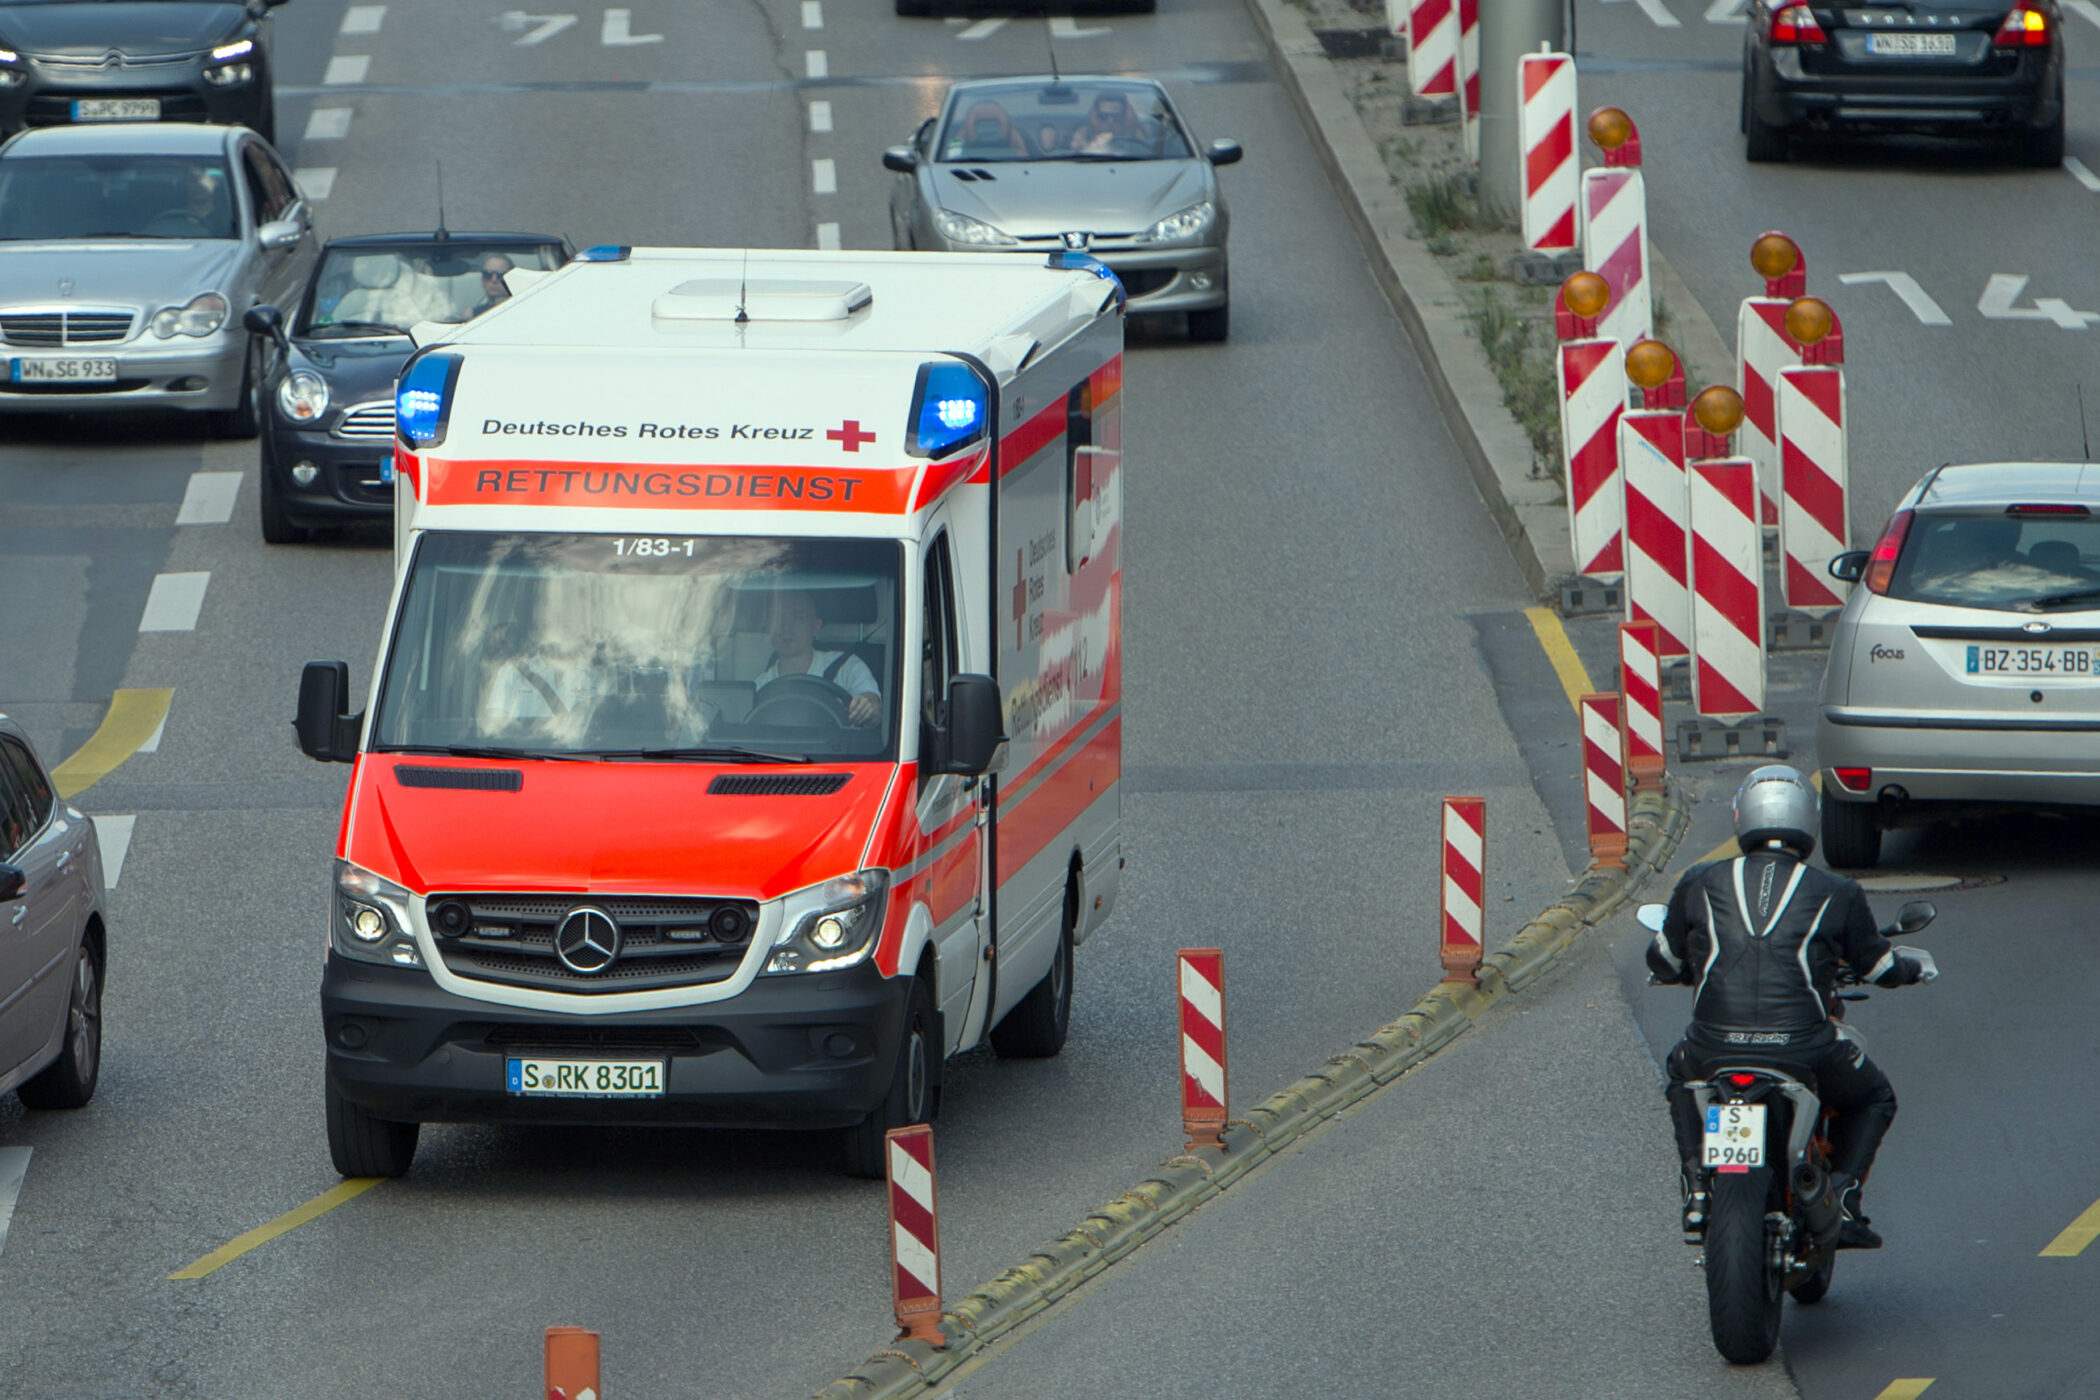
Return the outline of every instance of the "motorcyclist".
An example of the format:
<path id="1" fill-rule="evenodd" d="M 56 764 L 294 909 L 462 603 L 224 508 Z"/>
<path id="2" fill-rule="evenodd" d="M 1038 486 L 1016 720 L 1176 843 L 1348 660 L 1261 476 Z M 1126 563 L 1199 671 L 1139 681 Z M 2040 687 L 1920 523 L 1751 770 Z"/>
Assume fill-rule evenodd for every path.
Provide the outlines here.
<path id="1" fill-rule="evenodd" d="M 1700 1162 L 1705 1131 L 1699 1104 L 1687 1085 L 1724 1063 L 1765 1064 L 1810 1077 L 1823 1104 L 1836 1112 L 1830 1131 L 1834 1184 L 1843 1209 L 1838 1248 L 1879 1248 L 1881 1240 L 1861 1208 L 1861 1188 L 1897 1108 L 1893 1087 L 1849 1028 L 1828 1014 L 1829 999 L 1842 963 L 1863 981 L 1890 988 L 1933 979 L 1939 974 L 1929 951 L 1890 944 L 1880 931 L 1857 882 L 1807 865 L 1819 824 L 1819 796 L 1796 770 L 1780 764 L 1753 770 L 1733 798 L 1734 825 L 1741 856 L 1697 865 L 1683 875 L 1670 898 L 1664 925 L 1645 955 L 1656 982 L 1694 986 L 1693 1019 L 1667 1061 L 1667 1093 L 1683 1171 L 1686 1240 L 1701 1240 L 1709 1209 L 1709 1179 Z"/>

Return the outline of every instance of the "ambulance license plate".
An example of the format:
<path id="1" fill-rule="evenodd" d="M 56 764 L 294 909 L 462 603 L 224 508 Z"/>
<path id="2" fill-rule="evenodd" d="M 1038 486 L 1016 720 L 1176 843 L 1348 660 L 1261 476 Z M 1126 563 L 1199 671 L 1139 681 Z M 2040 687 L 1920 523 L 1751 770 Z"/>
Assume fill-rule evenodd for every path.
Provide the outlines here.
<path id="1" fill-rule="evenodd" d="M 1764 1152 L 1767 1106 L 1762 1104 L 1710 1104 L 1706 1110 L 1702 1165 L 1723 1172 L 1742 1172 L 1765 1165 Z"/>
<path id="2" fill-rule="evenodd" d="M 657 1060 L 568 1059 L 509 1057 L 507 1069 L 508 1092 L 517 1096 L 612 1098 L 653 1098 L 665 1095 L 665 1061 Z"/>
<path id="3" fill-rule="evenodd" d="M 1867 51 L 1878 56 L 1922 57 L 1927 56 L 1952 56 L 1956 51 L 1956 40 L 1954 34 L 1916 34 L 1872 33 L 1867 36 Z"/>
<path id="4" fill-rule="evenodd" d="M 382 458 L 381 467 L 381 480 L 383 484 L 392 484 L 396 478 L 394 458 L 391 453 Z"/>
<path id="5" fill-rule="evenodd" d="M 72 113 L 74 121 L 158 121 L 162 109 L 158 99 L 144 98 L 120 99 L 85 99 L 72 102 Z"/>
<path id="6" fill-rule="evenodd" d="M 113 358 L 14 358 L 11 363 L 11 380 L 19 383 L 42 382 L 108 383 L 117 379 L 117 361 Z"/>

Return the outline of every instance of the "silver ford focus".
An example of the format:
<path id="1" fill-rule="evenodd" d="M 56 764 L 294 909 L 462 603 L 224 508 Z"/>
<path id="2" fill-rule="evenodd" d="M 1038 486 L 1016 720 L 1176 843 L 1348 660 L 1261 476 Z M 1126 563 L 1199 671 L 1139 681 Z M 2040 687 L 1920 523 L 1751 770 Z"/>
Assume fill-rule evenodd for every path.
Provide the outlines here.
<path id="1" fill-rule="evenodd" d="M 1185 312 L 1191 338 L 1219 342 L 1229 335 L 1227 248 L 1229 214 L 1214 169 L 1242 159 L 1238 143 L 1220 139 L 1200 148 L 1162 86 L 1150 80 L 1099 76 L 1039 77 L 971 81 L 953 86 L 939 114 L 923 123 L 909 143 L 884 151 L 884 165 L 899 175 L 890 202 L 896 248 L 947 251 L 1084 251 L 1106 263 L 1126 286 L 1128 315 Z"/>
<path id="2" fill-rule="evenodd" d="M 2100 463 L 1985 463 L 1943 466 L 1925 476 L 1903 497 L 1874 549 L 1839 555 L 1831 574 L 1858 583 L 1835 628 L 1819 711 L 1817 742 L 1823 780 L 1822 845 L 1832 866 L 1867 867 L 1878 861 L 1884 829 L 1923 824 L 1975 805 L 2100 806 Z"/>
<path id="3" fill-rule="evenodd" d="M 204 411 L 221 437 L 256 436 L 267 346 L 241 324 L 245 311 L 259 302 L 286 303 L 302 285 L 316 255 L 309 206 L 273 149 L 246 128 L 168 123 L 119 123 L 26 130 L 0 145 L 0 412 L 61 413 L 172 407 Z"/>

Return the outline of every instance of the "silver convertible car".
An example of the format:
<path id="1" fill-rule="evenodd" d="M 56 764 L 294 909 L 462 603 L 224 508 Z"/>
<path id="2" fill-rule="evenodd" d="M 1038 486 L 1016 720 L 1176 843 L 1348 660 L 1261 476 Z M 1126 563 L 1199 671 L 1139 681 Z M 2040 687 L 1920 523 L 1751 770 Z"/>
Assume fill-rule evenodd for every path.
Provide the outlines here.
<path id="1" fill-rule="evenodd" d="M 160 407 L 205 411 L 221 437 L 256 436 L 267 345 L 243 327 L 244 311 L 260 302 L 286 304 L 301 288 L 317 254 L 309 206 L 274 150 L 251 130 L 217 125 L 124 123 L 30 129 L 0 145 L 0 412 L 77 413 Z"/>
<path id="2" fill-rule="evenodd" d="M 1162 86 L 1146 79 L 1042 76 L 967 82 L 952 87 L 941 112 L 923 123 L 909 143 L 885 150 L 883 164 L 897 174 L 890 213 L 896 248 L 944 251 L 1084 250 L 1107 264 L 1125 284 L 1130 315 L 1185 312 L 1192 339 L 1221 342 L 1229 335 L 1228 212 L 1214 168 L 1240 160 L 1241 146 L 1223 139 L 1200 148 Z"/>

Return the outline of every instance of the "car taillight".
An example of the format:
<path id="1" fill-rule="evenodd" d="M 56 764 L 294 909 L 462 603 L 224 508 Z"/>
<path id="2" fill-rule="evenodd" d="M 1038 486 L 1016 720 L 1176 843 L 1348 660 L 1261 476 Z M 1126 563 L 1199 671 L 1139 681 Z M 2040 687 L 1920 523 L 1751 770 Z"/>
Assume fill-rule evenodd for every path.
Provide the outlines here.
<path id="1" fill-rule="evenodd" d="M 2041 10 L 2020 5 L 2009 12 L 1994 37 L 1994 44 L 1999 47 L 2043 47 L 2048 45 L 2051 39 L 2047 14 Z"/>
<path id="2" fill-rule="evenodd" d="M 2066 503 L 2026 503 L 2007 506 L 2006 515 L 2014 517 L 2037 516 L 2062 516 L 2085 517 L 2090 515 L 2090 508 L 2082 504 Z"/>
<path id="3" fill-rule="evenodd" d="M 1906 509 L 1899 511 L 1891 518 L 1871 554 L 1861 582 L 1869 591 L 1878 595 L 1887 594 L 1895 565 L 1904 543 L 1913 518 L 1913 511 Z"/>
<path id="4" fill-rule="evenodd" d="M 1771 24 L 1769 39 L 1772 44 L 1821 44 L 1826 42 L 1826 36 L 1808 5 L 1796 4 L 1787 6 L 1775 12 Z"/>
<path id="5" fill-rule="evenodd" d="M 1833 770 L 1839 785 L 1849 792 L 1866 793 L 1871 785 L 1871 768 L 1840 767 Z"/>

